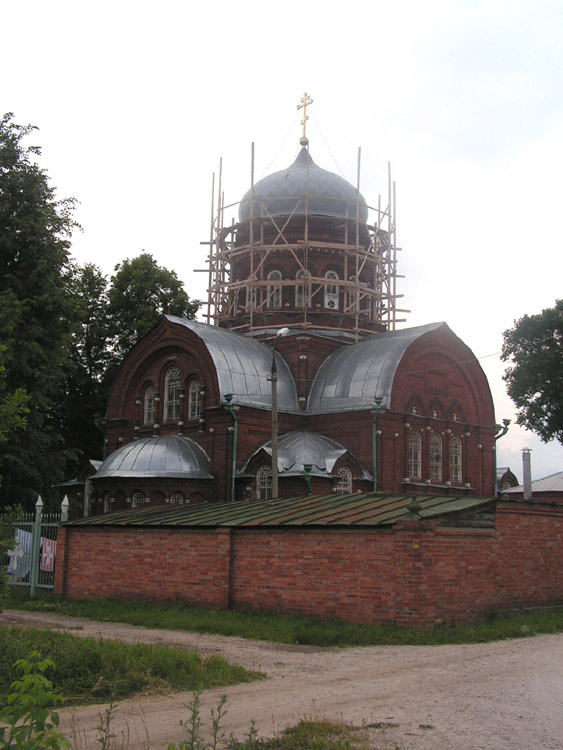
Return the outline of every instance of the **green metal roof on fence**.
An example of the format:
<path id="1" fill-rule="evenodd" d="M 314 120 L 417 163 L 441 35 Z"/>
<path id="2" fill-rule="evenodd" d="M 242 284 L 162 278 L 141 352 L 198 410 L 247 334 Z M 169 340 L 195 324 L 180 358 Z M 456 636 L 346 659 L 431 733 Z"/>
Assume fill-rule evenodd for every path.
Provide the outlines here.
<path id="1" fill-rule="evenodd" d="M 394 495 L 386 493 L 367 493 L 363 494 L 312 496 L 264 501 L 207 503 L 195 505 L 163 505 L 151 508 L 128 510 L 85 518 L 69 522 L 69 526 L 156 527 L 204 527 L 208 528 L 255 527 L 346 527 L 391 525 L 396 522 L 413 516 L 414 511 L 408 509 L 414 499 L 412 495 Z M 491 502 L 493 498 L 475 498 L 427 495 L 414 497 L 420 508 L 418 515 L 423 519 L 430 519 L 446 514 L 476 509 Z"/>

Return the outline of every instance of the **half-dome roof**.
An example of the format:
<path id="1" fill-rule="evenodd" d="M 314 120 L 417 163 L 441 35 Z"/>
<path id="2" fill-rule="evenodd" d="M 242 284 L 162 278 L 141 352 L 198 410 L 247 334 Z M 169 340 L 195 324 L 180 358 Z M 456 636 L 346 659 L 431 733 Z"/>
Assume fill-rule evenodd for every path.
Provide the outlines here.
<path id="1" fill-rule="evenodd" d="M 319 167 L 315 164 L 306 148 L 302 148 L 293 164 L 287 169 L 273 173 L 260 180 L 243 196 L 239 209 L 239 218 L 241 222 L 248 221 L 253 213 L 255 218 L 262 215 L 273 217 L 295 215 L 323 216 L 342 219 L 358 217 L 361 222 L 366 223 L 368 216 L 368 207 L 363 197 L 353 186 L 340 176 Z M 254 206 L 250 205 L 254 196 Z"/>
<path id="2" fill-rule="evenodd" d="M 151 437 L 138 440 L 123 446 L 109 456 L 94 475 L 93 479 L 125 477 L 137 478 L 154 477 L 163 477 L 189 479 L 212 479 L 209 470 L 209 457 L 199 445 L 185 436 L 173 435 L 174 436 Z"/>
<path id="3" fill-rule="evenodd" d="M 233 404 L 271 409 L 271 386 L 268 379 L 272 362 L 272 348 L 265 344 L 227 329 L 173 316 L 165 315 L 166 319 L 173 323 L 187 328 L 200 338 L 209 352 L 215 366 L 221 398 L 226 394 L 233 394 Z M 278 378 L 277 385 L 278 407 L 279 411 L 299 411 L 299 406 L 295 382 L 287 364 L 276 350 L 275 357 Z"/>
<path id="4" fill-rule="evenodd" d="M 372 409 L 374 396 L 383 398 L 382 405 L 389 409 L 395 374 L 403 356 L 409 346 L 422 336 L 443 326 L 447 327 L 445 323 L 433 323 L 431 324 L 379 334 L 357 344 L 339 349 L 326 359 L 317 372 L 310 391 L 308 402 L 308 410 L 314 412 L 365 409 Z"/>

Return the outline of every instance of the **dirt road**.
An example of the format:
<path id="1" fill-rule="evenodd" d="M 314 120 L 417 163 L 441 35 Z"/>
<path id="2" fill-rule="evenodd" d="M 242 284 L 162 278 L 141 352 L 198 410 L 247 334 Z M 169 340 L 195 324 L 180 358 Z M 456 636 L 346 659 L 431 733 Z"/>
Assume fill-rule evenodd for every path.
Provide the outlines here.
<path id="1" fill-rule="evenodd" d="M 369 731 L 377 748 L 409 750 L 516 750 L 563 749 L 563 634 L 476 645 L 432 647 L 377 647 L 346 649 L 319 649 L 311 647 L 289 646 L 231 638 L 150 629 L 37 613 L 27 613 L 11 610 L 0 615 L 0 623 L 69 629 L 77 635 L 98 635 L 132 641 L 178 644 L 205 653 L 219 653 L 230 661 L 268 674 L 265 681 L 206 692 L 202 700 L 204 724 L 222 694 L 228 695 L 226 730 L 242 738 L 253 718 L 264 737 L 306 716 L 341 719 L 358 724 L 382 725 Z M 143 697 L 118 705 L 112 726 L 115 734 L 128 737 L 130 749 L 157 748 L 169 741 L 180 741 L 179 720 L 187 715 L 183 705 L 192 697 L 185 693 L 155 697 Z M 61 711 L 63 731 L 80 735 L 82 747 L 94 747 L 101 706 Z"/>

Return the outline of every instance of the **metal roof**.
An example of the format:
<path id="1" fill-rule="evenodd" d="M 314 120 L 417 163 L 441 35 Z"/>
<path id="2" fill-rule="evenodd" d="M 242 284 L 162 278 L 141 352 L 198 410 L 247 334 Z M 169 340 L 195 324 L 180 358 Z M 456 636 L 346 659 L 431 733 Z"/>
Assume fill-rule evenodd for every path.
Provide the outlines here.
<path id="1" fill-rule="evenodd" d="M 78 526 L 145 527 L 194 527 L 217 528 L 250 527 L 359 527 L 388 526 L 409 517 L 408 506 L 414 498 L 410 495 L 393 495 L 386 493 L 367 493 L 362 494 L 317 496 L 250 502 L 237 501 L 186 506 L 166 505 L 138 510 L 134 509 L 72 521 L 67 525 Z M 422 519 L 431 519 L 446 514 L 474 509 L 492 502 L 494 498 L 460 498 L 429 495 L 415 497 L 421 508 L 419 514 Z"/>
<path id="2" fill-rule="evenodd" d="M 279 436 L 278 443 L 278 471 L 284 475 L 304 475 L 304 465 L 309 463 L 312 467 L 311 474 L 325 476 L 331 473 L 337 460 L 343 455 L 348 452 L 346 448 L 332 439 L 317 433 L 305 431 L 292 431 Z M 271 440 L 256 451 L 249 459 L 242 471 L 243 474 L 248 464 L 261 450 L 271 456 L 272 452 Z"/>
<path id="3" fill-rule="evenodd" d="M 202 340 L 212 359 L 216 370 L 221 398 L 226 394 L 233 394 L 233 404 L 271 408 L 271 385 L 267 378 L 271 370 L 272 360 L 272 348 L 254 339 L 243 336 L 227 329 L 173 316 L 165 315 L 171 323 L 183 326 L 191 331 Z M 297 395 L 294 379 L 285 360 L 276 351 L 278 410 L 283 411 L 299 411 Z"/>
<path id="4" fill-rule="evenodd" d="M 254 193 L 254 216 L 267 215 L 273 217 L 295 215 L 309 215 L 356 219 L 357 212 L 361 222 L 366 223 L 368 216 L 367 205 L 362 195 L 357 192 L 356 188 L 340 176 L 319 167 L 315 164 L 306 148 L 302 148 L 293 164 L 288 168 L 271 174 L 260 180 L 243 196 L 239 208 L 239 220 L 243 222 L 251 219 L 251 197 Z"/>
<path id="5" fill-rule="evenodd" d="M 143 477 L 198 478 L 212 478 L 209 472 L 209 458 L 203 449 L 192 440 L 184 436 L 173 435 L 160 437 L 150 437 L 134 441 L 123 446 L 110 455 L 102 464 L 94 476 L 95 479 L 114 477 Z"/>
<path id="6" fill-rule="evenodd" d="M 396 371 L 407 348 L 420 337 L 447 324 L 439 322 L 395 331 L 381 333 L 357 344 L 340 348 L 324 361 L 317 372 L 309 394 L 307 410 L 314 412 L 332 412 L 341 410 L 372 409 L 374 396 L 383 398 L 382 406 L 389 409 L 392 388 Z"/>
<path id="7" fill-rule="evenodd" d="M 558 472 L 538 480 L 532 481 L 531 485 L 532 493 L 545 492 L 563 492 L 563 472 Z M 503 494 L 514 494 L 523 492 L 523 484 L 515 487 L 503 490 Z"/>

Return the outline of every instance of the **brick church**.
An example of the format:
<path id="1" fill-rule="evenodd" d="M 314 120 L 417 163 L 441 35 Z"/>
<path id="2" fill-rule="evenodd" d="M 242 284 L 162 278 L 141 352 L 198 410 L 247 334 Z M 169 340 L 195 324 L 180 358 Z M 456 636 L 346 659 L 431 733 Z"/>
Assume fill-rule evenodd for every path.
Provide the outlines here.
<path id="1" fill-rule="evenodd" d="M 208 267 L 207 324 L 165 315 L 155 329 L 138 342 L 123 362 L 110 395 L 106 420 L 106 458 L 87 484 L 85 513 L 91 515 L 155 505 L 251 500 L 378 491 L 415 495 L 490 497 L 495 495 L 495 422 L 493 402 L 485 375 L 471 350 L 442 321 L 418 327 L 399 327 L 394 210 L 394 187 L 389 179 L 388 197 L 371 207 L 356 186 L 316 164 L 305 132 L 307 96 L 304 100 L 303 132 L 295 161 L 287 168 L 254 182 L 238 204 L 236 217 L 229 217 L 220 189 L 215 204 Z"/>

